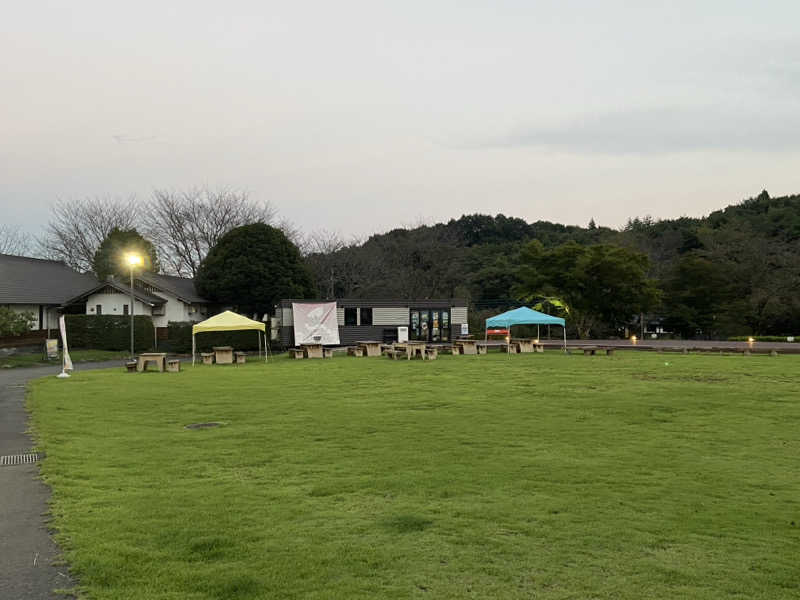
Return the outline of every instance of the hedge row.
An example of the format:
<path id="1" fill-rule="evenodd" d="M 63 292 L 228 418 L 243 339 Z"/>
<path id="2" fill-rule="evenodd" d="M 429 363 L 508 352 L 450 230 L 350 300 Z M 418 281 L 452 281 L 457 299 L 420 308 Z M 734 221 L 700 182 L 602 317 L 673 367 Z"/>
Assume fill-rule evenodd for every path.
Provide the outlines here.
<path id="1" fill-rule="evenodd" d="M 727 341 L 749 341 L 749 338 L 752 337 L 754 341 L 765 342 L 787 342 L 791 341 L 787 338 L 793 337 L 792 342 L 800 342 L 800 336 L 795 337 L 793 336 L 735 336 L 733 337 L 729 337 Z"/>
<path id="2" fill-rule="evenodd" d="M 250 330 L 243 331 L 217 332 L 206 332 L 196 335 L 197 352 L 209 352 L 213 346 L 232 346 L 235 350 L 248 351 L 258 351 L 259 337 L 263 332 Z M 168 326 L 167 339 L 159 341 L 159 350 L 174 353 L 191 353 L 192 345 L 192 322 L 170 322 Z"/>
<path id="3" fill-rule="evenodd" d="M 65 315 L 67 339 L 70 348 L 122 351 L 130 348 L 130 317 L 118 315 Z M 154 327 L 151 316 L 134 316 L 134 331 L 135 351 L 139 352 L 150 350 L 154 347 Z"/>

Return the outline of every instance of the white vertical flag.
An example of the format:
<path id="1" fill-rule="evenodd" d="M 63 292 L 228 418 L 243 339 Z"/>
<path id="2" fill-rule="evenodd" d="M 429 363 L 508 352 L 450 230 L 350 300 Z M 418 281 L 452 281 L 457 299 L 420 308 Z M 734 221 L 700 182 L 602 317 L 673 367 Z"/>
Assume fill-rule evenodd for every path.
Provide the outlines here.
<path id="1" fill-rule="evenodd" d="M 64 314 L 59 317 L 59 326 L 62 340 L 63 352 L 63 370 L 73 370 L 73 366 L 68 350 L 67 338 L 65 320 Z"/>

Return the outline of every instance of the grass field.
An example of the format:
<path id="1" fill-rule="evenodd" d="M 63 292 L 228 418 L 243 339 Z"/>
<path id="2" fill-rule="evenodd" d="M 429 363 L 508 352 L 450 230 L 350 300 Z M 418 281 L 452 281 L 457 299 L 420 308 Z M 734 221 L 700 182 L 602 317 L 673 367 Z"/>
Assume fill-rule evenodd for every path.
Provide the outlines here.
<path id="1" fill-rule="evenodd" d="M 54 365 L 61 365 L 61 358 L 45 360 L 41 352 L 35 353 L 18 354 L 6 356 L 0 356 L 0 368 L 30 367 Z M 100 350 L 71 350 L 70 357 L 73 363 L 90 362 L 95 362 L 120 359 L 121 360 L 129 356 L 129 352 L 110 351 Z"/>
<path id="2" fill-rule="evenodd" d="M 613 357 L 566 356 L 555 352 L 542 355 L 445 357 L 433 362 L 346 358 L 322 361 L 275 360 L 267 365 L 189 367 L 179 374 L 79 372 L 66 381 L 49 378 L 35 382 L 29 400 L 41 449 L 47 452 L 42 474 L 53 489 L 54 523 L 65 554 L 87 597 L 100 599 L 411 598 L 636 598 L 797 598 L 800 593 L 800 357 L 705 356 L 623 352 Z M 220 421 L 221 428 L 187 430 L 185 424 Z"/>

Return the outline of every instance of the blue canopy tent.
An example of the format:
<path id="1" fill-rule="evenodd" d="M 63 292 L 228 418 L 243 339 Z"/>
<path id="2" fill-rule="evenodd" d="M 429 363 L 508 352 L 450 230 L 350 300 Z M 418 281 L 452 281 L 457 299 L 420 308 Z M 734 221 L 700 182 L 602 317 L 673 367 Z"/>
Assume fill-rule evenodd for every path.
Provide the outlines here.
<path id="1" fill-rule="evenodd" d="M 566 332 L 564 319 L 545 314 L 526 307 L 521 307 L 497 315 L 486 320 L 487 338 L 489 328 L 504 328 L 508 330 L 510 336 L 510 328 L 514 325 L 537 325 L 537 332 L 539 325 L 560 325 L 564 330 L 564 348 L 566 351 Z"/>

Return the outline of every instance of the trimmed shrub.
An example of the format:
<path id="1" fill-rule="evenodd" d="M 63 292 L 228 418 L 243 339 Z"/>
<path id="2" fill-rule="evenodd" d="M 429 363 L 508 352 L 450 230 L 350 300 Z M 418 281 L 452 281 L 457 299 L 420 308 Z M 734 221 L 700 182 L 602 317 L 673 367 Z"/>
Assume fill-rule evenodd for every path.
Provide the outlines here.
<path id="1" fill-rule="evenodd" d="M 736 336 L 730 337 L 729 336 L 728 341 L 748 341 L 750 337 L 754 338 L 754 341 L 761 342 L 788 342 L 788 337 L 794 337 L 792 336 L 779 336 L 770 335 L 766 336 Z M 795 343 L 800 342 L 800 336 L 798 336 L 793 340 Z"/>
<path id="2" fill-rule="evenodd" d="M 244 351 L 257 351 L 259 346 L 258 336 L 263 333 L 259 331 L 246 330 L 238 331 L 204 332 L 196 336 L 197 352 L 209 352 L 213 346 L 232 346 L 235 350 Z M 196 323 L 188 322 L 169 322 L 167 330 L 167 339 L 159 343 L 159 350 L 176 353 L 191 353 L 192 345 L 192 326 Z"/>
<path id="3" fill-rule="evenodd" d="M 119 315 L 65 315 L 68 343 L 70 348 L 123 351 L 130 348 L 130 317 Z M 154 346 L 154 326 L 150 316 L 134 316 L 134 339 L 136 352 L 151 350 Z"/>
<path id="4" fill-rule="evenodd" d="M 36 318 L 32 312 L 24 312 L 20 313 L 13 310 L 9 307 L 0 306 L 0 337 L 11 336 L 20 336 L 30 332 L 31 325 L 36 322 Z"/>

